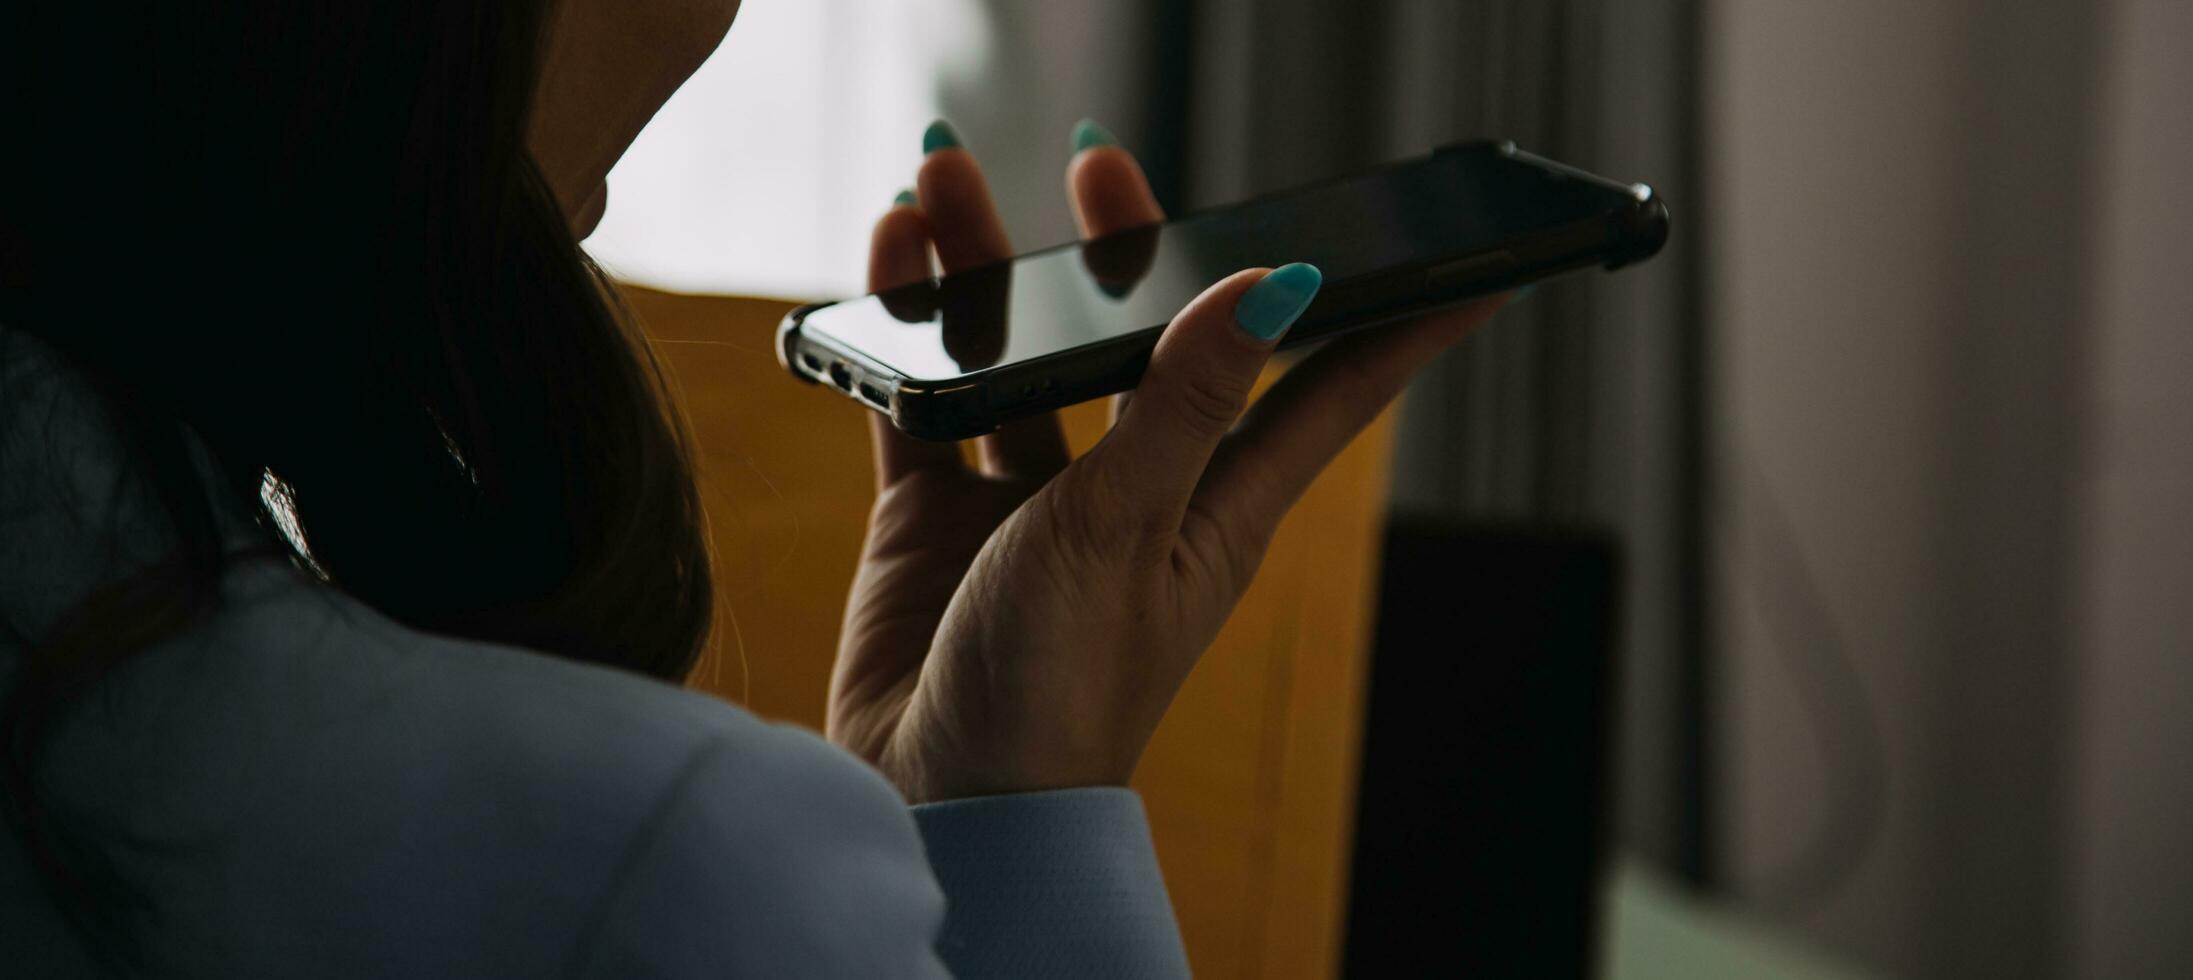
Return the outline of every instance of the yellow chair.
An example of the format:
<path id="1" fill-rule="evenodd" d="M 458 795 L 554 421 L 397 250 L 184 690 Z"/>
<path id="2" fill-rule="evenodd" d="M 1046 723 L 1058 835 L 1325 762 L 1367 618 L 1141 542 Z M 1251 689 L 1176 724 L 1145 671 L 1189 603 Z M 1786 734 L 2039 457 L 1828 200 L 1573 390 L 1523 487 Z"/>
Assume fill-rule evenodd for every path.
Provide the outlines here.
<path id="1" fill-rule="evenodd" d="M 1203 978 L 1326 978 L 1337 973 L 1355 796 L 1355 778 L 1391 431 L 1390 417 L 1368 430 L 1310 490 L 1279 531 L 1254 586 L 1182 692 L 1137 775 L 1195 972 Z M 699 443 L 704 497 L 718 558 L 717 579 L 727 614 L 692 683 L 768 717 L 820 728 L 834 643 L 873 490 L 862 409 L 833 392 L 793 382 L 772 354 L 773 330 L 789 302 L 675 294 L 628 286 L 624 294 L 684 396 Z M 1103 408 L 1092 403 L 1067 411 L 1068 436 L 1078 452 L 1102 434 Z"/>

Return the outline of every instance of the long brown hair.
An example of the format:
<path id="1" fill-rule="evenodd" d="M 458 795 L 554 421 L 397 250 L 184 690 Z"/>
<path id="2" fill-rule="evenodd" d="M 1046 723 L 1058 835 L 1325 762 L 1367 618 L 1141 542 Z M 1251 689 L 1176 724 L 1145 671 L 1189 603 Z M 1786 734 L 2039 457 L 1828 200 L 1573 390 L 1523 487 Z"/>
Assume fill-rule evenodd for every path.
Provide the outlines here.
<path id="1" fill-rule="evenodd" d="M 108 581 L 41 636 L 3 625 L 23 653 L 3 704 L 7 812 L 53 876 L 76 876 L 51 843 L 83 844 L 40 822 L 33 777 L 39 732 L 113 664 L 209 615 L 229 563 L 211 514 L 223 506 L 249 509 L 270 530 L 292 510 L 297 534 L 288 548 L 297 565 L 409 626 L 679 679 L 691 668 L 710 625 L 712 591 L 690 451 L 655 361 L 570 233 L 524 142 L 551 3 L 546 0 L 203 0 L 191 3 L 8 3 L 0 14 L 0 125 L 13 148 L 0 156 L 0 328 L 36 335 L 94 383 L 174 533 L 166 558 Z M 205 441 L 237 500 L 214 501 L 188 464 L 190 432 Z"/>

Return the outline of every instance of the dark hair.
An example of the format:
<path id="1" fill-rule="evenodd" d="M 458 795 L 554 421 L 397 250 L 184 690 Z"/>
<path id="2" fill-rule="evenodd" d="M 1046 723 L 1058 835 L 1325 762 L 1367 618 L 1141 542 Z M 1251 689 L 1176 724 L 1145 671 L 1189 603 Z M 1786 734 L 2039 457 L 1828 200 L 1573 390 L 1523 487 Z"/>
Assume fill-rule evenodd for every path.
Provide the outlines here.
<path id="1" fill-rule="evenodd" d="M 8 3 L 0 17 L 0 125 L 12 147 L 0 160 L 0 328 L 36 335 L 94 382 L 175 532 L 169 557 L 103 586 L 28 647 L 4 706 L 8 811 L 34 845 L 67 831 L 39 826 L 31 776 L 39 730 L 114 663 L 208 614 L 227 563 L 205 488 L 188 464 L 187 431 L 202 436 L 242 506 L 271 529 L 285 500 L 299 534 L 292 558 L 336 587 L 415 629 L 514 645 L 676 680 L 690 670 L 710 625 L 712 603 L 706 543 L 686 436 L 655 361 L 574 239 L 524 142 L 552 4 L 545 0 L 206 0 L 185 4 Z"/>

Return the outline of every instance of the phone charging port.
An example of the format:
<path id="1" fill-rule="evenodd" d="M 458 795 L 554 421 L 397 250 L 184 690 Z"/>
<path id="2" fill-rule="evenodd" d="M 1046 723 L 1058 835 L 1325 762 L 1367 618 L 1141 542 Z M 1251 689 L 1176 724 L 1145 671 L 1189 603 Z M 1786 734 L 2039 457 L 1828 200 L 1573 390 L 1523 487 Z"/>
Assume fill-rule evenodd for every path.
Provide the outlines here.
<path id="1" fill-rule="evenodd" d="M 874 384 L 862 382 L 858 389 L 861 396 L 870 403 L 882 408 L 889 408 L 889 398 L 885 392 Z"/>
<path id="2" fill-rule="evenodd" d="M 835 361 L 829 368 L 829 375 L 833 383 L 840 388 L 850 392 L 853 388 L 850 369 L 844 361 Z"/>

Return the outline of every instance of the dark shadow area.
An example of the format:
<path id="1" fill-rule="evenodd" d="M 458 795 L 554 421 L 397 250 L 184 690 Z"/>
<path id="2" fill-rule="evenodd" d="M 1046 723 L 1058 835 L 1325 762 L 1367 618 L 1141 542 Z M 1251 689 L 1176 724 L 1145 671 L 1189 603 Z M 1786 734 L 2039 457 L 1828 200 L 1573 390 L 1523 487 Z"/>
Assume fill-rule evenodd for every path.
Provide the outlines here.
<path id="1" fill-rule="evenodd" d="M 1596 894 L 1610 803 L 1606 767 L 1618 563 L 1614 541 L 1603 535 L 1397 520 L 1388 530 L 1367 714 L 1344 960 L 1346 977 L 1444 976 L 1585 977 L 1591 971 L 1597 939 Z"/>

